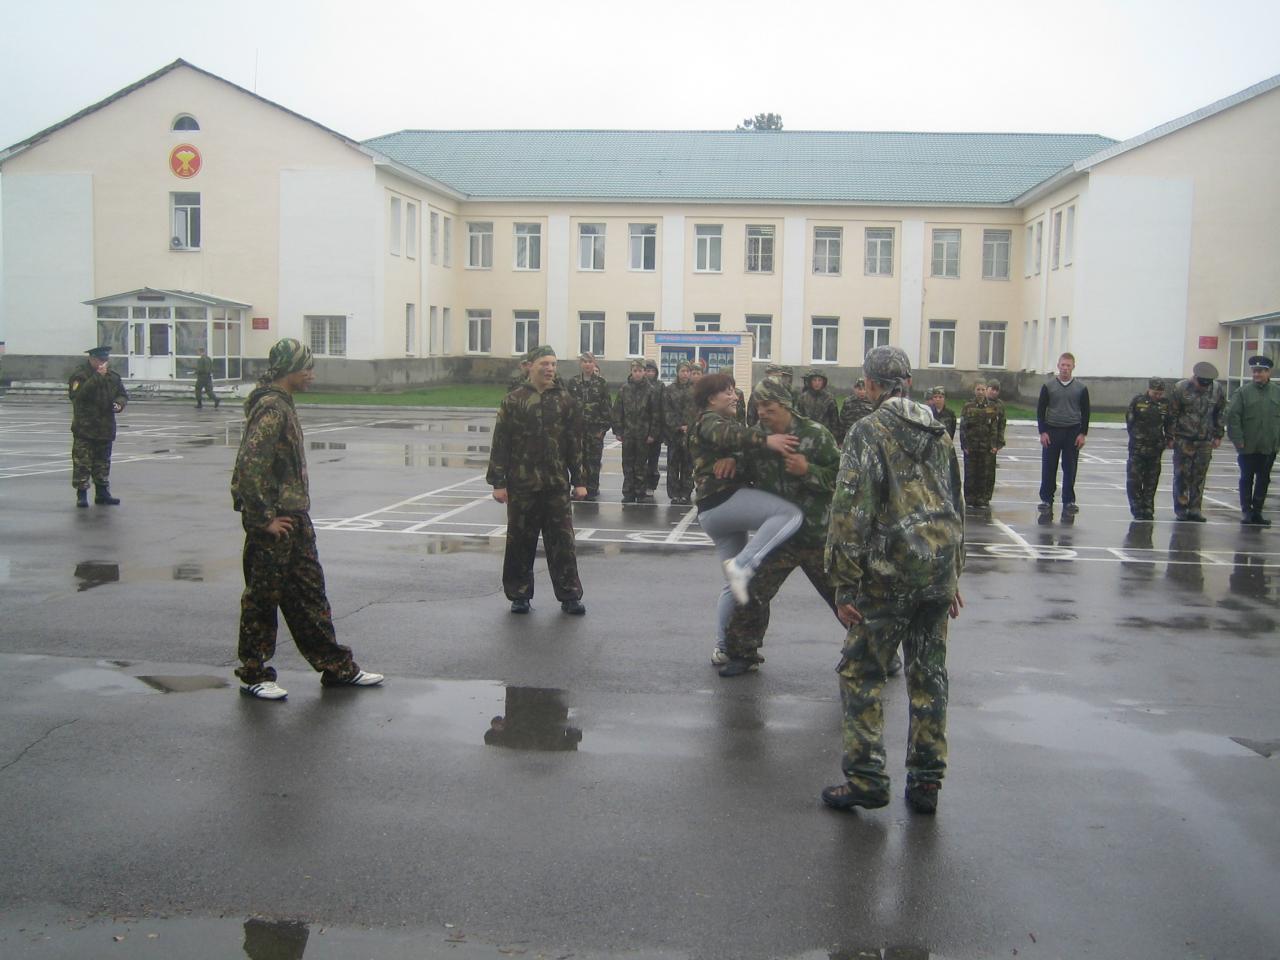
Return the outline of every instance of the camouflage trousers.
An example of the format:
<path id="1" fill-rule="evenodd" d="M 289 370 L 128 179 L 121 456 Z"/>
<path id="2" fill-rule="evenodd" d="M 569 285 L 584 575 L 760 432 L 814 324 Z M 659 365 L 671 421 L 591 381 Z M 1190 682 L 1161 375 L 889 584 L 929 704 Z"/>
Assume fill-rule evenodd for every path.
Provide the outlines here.
<path id="1" fill-rule="evenodd" d="M 860 595 L 857 605 L 864 620 L 850 628 L 838 670 L 843 711 L 843 772 L 855 788 L 869 793 L 887 792 L 889 786 L 883 737 L 884 715 L 882 697 L 888 666 L 900 643 L 903 648 L 909 704 L 909 722 L 906 767 L 909 780 L 917 782 L 940 782 L 944 776 L 947 758 L 946 721 L 948 698 L 946 647 L 949 603 L 931 601 L 876 600 Z"/>
<path id="2" fill-rule="evenodd" d="M 647 491 L 647 462 L 649 447 L 644 436 L 635 436 L 631 433 L 626 433 L 622 443 L 622 467 L 623 479 L 622 492 L 623 496 L 641 496 Z"/>
<path id="3" fill-rule="evenodd" d="M 604 443 L 604 429 L 598 431 L 588 430 L 584 432 L 582 439 L 583 483 L 589 496 L 598 496 L 599 489 Z"/>
<path id="4" fill-rule="evenodd" d="M 91 477 L 95 485 L 106 486 L 109 482 L 110 465 L 113 442 L 109 440 L 93 440 L 73 435 L 72 452 L 72 470 L 71 483 L 76 490 L 87 490 Z"/>
<path id="5" fill-rule="evenodd" d="M 659 466 L 662 444 L 662 440 L 656 440 L 648 446 L 646 466 L 646 488 L 650 490 L 656 490 L 660 480 Z"/>
<path id="6" fill-rule="evenodd" d="M 506 548 L 502 576 L 505 595 L 509 600 L 531 600 L 534 595 L 533 567 L 540 535 L 545 549 L 549 574 L 556 599 L 562 601 L 582 599 L 583 589 L 578 575 L 570 494 L 567 486 L 556 490 L 516 490 L 508 488 Z"/>
<path id="7" fill-rule="evenodd" d="M 238 657 L 242 665 L 234 672 L 245 685 L 275 680 L 278 674 L 268 662 L 275 654 L 278 628 L 277 610 L 282 612 L 299 652 L 315 670 L 327 673 L 335 679 L 349 679 L 359 671 L 349 648 L 337 643 L 312 523 L 306 514 L 293 514 L 294 528 L 288 535 L 277 539 L 258 531 L 247 531 L 242 560 L 245 588 L 241 600 Z"/>
<path id="8" fill-rule="evenodd" d="M 1126 467 L 1126 488 L 1131 514 L 1136 517 L 1141 515 L 1154 514 L 1154 502 L 1162 467 L 1163 446 L 1154 450 L 1130 447 Z"/>
<path id="9" fill-rule="evenodd" d="M 834 615 L 836 607 L 834 587 L 824 569 L 825 543 L 807 547 L 799 546 L 790 541 L 776 548 L 757 570 L 750 583 L 750 598 L 747 604 L 736 607 L 725 628 L 725 649 L 729 656 L 760 662 L 759 651 L 770 621 L 770 603 L 792 572 L 798 568 L 802 570 Z"/>
<path id="10" fill-rule="evenodd" d="M 989 503 L 993 494 L 997 461 L 996 454 L 987 449 L 983 450 L 966 451 L 964 457 L 964 497 L 966 504 L 973 506 Z"/>
<path id="11" fill-rule="evenodd" d="M 1213 451 L 1211 441 L 1176 439 L 1172 458 L 1174 511 L 1177 516 L 1183 516 L 1189 513 L 1200 513 L 1204 487 Z"/>
<path id="12" fill-rule="evenodd" d="M 202 406 L 202 395 L 207 392 L 208 398 L 217 406 L 219 401 L 214 392 L 212 377 L 197 377 L 195 385 L 195 399 L 197 408 Z"/>
<path id="13" fill-rule="evenodd" d="M 666 487 L 668 495 L 672 500 L 691 498 L 694 487 L 692 472 L 692 460 L 688 445 L 686 434 L 677 434 L 667 445 L 667 468 Z"/>

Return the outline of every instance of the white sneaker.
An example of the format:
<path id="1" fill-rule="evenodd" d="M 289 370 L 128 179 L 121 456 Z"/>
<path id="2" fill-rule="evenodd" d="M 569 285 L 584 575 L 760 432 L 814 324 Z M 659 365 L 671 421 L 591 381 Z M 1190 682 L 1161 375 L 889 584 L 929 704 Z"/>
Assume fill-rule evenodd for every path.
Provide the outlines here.
<path id="1" fill-rule="evenodd" d="M 283 700 L 287 698 L 287 691 L 272 680 L 241 686 L 240 691 L 244 695 L 266 700 Z"/>
<path id="2" fill-rule="evenodd" d="M 748 603 L 749 599 L 748 587 L 752 574 L 737 564 L 735 559 L 730 558 L 723 563 L 724 574 L 732 594 L 739 605 L 744 605 Z"/>
<path id="3" fill-rule="evenodd" d="M 715 666 L 720 666 L 726 664 L 730 659 L 728 655 L 724 650 L 717 646 L 713 650 L 711 657 L 711 664 Z"/>
<path id="4" fill-rule="evenodd" d="M 347 680 L 330 679 L 329 674 L 322 674 L 321 683 L 325 686 L 358 686 L 363 687 L 376 686 L 382 684 L 385 678 L 382 674 L 360 670 L 357 674 Z"/>

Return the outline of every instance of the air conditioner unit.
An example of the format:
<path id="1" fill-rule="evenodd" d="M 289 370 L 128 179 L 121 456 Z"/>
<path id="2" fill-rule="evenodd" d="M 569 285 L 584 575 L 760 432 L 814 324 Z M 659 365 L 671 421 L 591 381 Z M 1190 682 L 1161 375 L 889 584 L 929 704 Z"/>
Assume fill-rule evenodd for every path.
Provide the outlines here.
<path id="1" fill-rule="evenodd" d="M 171 238 L 171 248 L 176 249 L 183 249 L 186 245 L 180 236 L 175 236 Z"/>

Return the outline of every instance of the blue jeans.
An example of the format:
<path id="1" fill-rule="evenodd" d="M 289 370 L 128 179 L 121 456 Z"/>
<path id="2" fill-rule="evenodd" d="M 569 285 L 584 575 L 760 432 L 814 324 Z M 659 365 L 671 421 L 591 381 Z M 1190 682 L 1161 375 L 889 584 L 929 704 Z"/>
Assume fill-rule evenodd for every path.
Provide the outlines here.
<path id="1" fill-rule="evenodd" d="M 1059 458 L 1062 466 L 1062 501 L 1064 505 L 1076 503 L 1074 487 L 1079 454 L 1076 440 L 1081 432 L 1079 425 L 1068 427 L 1047 427 L 1049 445 L 1042 448 L 1042 473 L 1039 494 L 1041 502 L 1052 504 L 1055 495 Z"/>

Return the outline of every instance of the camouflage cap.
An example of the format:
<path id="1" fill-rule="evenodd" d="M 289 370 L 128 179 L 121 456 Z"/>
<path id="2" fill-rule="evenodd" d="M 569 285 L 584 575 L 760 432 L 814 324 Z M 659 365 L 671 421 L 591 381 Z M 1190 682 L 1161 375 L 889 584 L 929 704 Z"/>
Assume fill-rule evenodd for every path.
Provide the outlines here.
<path id="1" fill-rule="evenodd" d="M 864 370 L 866 377 L 886 384 L 911 378 L 910 360 L 901 348 L 886 345 L 876 347 L 867 353 L 864 360 Z"/>
<path id="2" fill-rule="evenodd" d="M 857 388 L 865 388 L 865 380 L 862 378 L 858 378 L 855 382 L 854 387 Z"/>
<path id="3" fill-rule="evenodd" d="M 630 367 L 633 372 L 635 369 L 645 370 L 645 362 L 641 359 L 635 359 L 631 361 Z"/>
<path id="4" fill-rule="evenodd" d="M 754 398 L 757 403 L 776 403 L 788 409 L 794 410 L 794 400 L 790 391 L 784 385 L 766 379 L 760 382 L 754 392 Z"/>
<path id="5" fill-rule="evenodd" d="M 819 369 L 815 368 L 809 368 L 803 376 L 806 381 L 812 378 L 819 377 L 825 380 L 829 379 L 826 373 Z"/>
<path id="6" fill-rule="evenodd" d="M 644 368 L 647 370 L 651 369 L 657 372 L 658 368 L 657 362 L 651 359 L 646 359 L 644 362 Z"/>
<path id="7" fill-rule="evenodd" d="M 787 368 L 778 363 L 769 363 L 766 368 L 766 375 L 773 374 L 783 373 Z"/>
<path id="8" fill-rule="evenodd" d="M 1001 391 L 1002 387 L 999 379 L 994 379 L 990 379 L 986 382 L 986 386 L 990 388 L 994 388 Z"/>
<path id="9" fill-rule="evenodd" d="M 689 370 L 693 366 L 692 362 L 688 360 L 682 360 L 677 365 L 676 370 L 678 374 L 680 371 Z"/>
<path id="10" fill-rule="evenodd" d="M 1148 389 L 1157 389 L 1162 390 L 1166 389 L 1166 381 L 1160 377 L 1151 377 L 1148 382 Z"/>
<path id="11" fill-rule="evenodd" d="M 779 368 L 779 372 L 783 375 L 789 377 L 794 377 L 794 370 L 792 366 L 786 365 L 781 365 Z"/>
<path id="12" fill-rule="evenodd" d="M 946 392 L 944 386 L 935 386 L 930 388 L 926 394 L 926 400 L 937 396 L 946 397 Z"/>
<path id="13" fill-rule="evenodd" d="M 315 363 L 310 349 L 295 338 L 283 338 L 274 344 L 269 352 L 267 376 L 272 380 L 276 380 L 287 375 L 311 368 Z"/>
<path id="14" fill-rule="evenodd" d="M 532 348 L 526 353 L 525 357 L 526 361 L 531 363 L 539 358 L 547 356 L 556 357 L 555 349 L 546 343 Z"/>
<path id="15" fill-rule="evenodd" d="M 579 355 L 578 360 L 581 362 L 595 362 L 596 357 L 590 352 L 584 352 Z"/>

